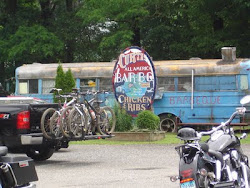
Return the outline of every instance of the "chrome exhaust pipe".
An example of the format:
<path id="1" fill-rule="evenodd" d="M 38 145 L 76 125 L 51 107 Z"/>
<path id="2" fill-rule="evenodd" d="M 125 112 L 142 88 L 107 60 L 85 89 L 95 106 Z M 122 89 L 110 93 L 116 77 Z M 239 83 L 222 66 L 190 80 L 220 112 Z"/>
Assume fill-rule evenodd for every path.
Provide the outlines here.
<path id="1" fill-rule="evenodd" d="M 245 163 L 243 162 L 241 162 L 241 164 L 243 175 L 245 186 L 245 188 L 249 188 L 248 179 L 247 173 L 247 169 Z"/>
<path id="2" fill-rule="evenodd" d="M 221 162 L 218 160 L 216 160 L 216 178 L 219 182 L 221 178 Z"/>
<path id="3" fill-rule="evenodd" d="M 181 178 L 178 176 L 171 176 L 170 179 L 171 182 L 175 182 L 179 179 Z"/>

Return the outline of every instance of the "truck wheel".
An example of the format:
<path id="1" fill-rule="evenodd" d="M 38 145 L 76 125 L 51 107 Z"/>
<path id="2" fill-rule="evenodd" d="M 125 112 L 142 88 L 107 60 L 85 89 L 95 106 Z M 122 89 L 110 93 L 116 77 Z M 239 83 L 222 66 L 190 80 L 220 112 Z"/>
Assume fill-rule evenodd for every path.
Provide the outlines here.
<path id="1" fill-rule="evenodd" d="M 49 159 L 53 154 L 55 150 L 54 148 L 44 147 L 40 147 L 42 148 L 30 148 L 26 151 L 26 155 L 36 161 L 43 161 Z"/>

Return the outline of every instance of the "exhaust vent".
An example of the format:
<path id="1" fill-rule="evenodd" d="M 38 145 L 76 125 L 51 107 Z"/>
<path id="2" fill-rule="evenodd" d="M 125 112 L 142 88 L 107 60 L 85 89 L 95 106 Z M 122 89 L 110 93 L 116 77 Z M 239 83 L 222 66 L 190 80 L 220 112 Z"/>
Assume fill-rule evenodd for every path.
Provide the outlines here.
<path id="1" fill-rule="evenodd" d="M 222 49 L 221 47 L 222 61 L 224 61 L 231 62 L 236 60 L 236 47 L 223 47 Z"/>

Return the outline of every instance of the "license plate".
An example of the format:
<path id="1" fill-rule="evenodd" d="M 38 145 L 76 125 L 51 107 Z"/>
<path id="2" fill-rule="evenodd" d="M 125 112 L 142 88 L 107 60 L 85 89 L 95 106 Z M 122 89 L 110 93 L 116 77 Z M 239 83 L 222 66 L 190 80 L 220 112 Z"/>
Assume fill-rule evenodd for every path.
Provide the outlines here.
<path id="1" fill-rule="evenodd" d="M 196 188 L 195 181 L 193 180 L 194 181 L 185 182 L 181 184 L 181 188 Z"/>

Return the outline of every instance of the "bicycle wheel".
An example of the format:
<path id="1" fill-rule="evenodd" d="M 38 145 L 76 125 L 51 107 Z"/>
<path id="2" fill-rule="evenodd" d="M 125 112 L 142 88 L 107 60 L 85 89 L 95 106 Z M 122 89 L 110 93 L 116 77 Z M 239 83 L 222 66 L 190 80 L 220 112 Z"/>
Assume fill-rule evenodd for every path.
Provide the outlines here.
<path id="1" fill-rule="evenodd" d="M 69 116 L 69 131 L 71 136 L 75 138 L 81 138 L 84 132 L 85 134 L 86 132 L 86 125 L 88 121 L 87 120 L 87 116 L 85 112 L 81 110 L 81 114 L 76 108 L 73 108 L 70 113 Z"/>
<path id="2" fill-rule="evenodd" d="M 63 136 L 68 137 L 70 137 L 69 132 L 70 134 L 69 123 L 69 117 L 70 111 L 71 111 L 73 107 L 71 106 L 67 106 L 62 112 L 59 120 L 60 128 L 63 135 Z"/>
<path id="3" fill-rule="evenodd" d="M 103 135 L 107 134 L 111 134 L 115 129 L 116 121 L 115 113 L 114 112 L 110 107 L 106 106 L 100 109 L 100 122 L 97 123 L 97 128 L 99 133 Z"/>
<path id="4" fill-rule="evenodd" d="M 42 116 L 41 119 L 41 130 L 43 134 L 44 137 L 48 139 L 52 139 L 53 138 L 51 132 L 50 124 L 51 118 L 56 111 L 56 109 L 52 108 L 48 108 L 48 109 L 44 111 Z"/>
<path id="5" fill-rule="evenodd" d="M 59 139 L 63 138 L 63 135 L 60 128 L 60 111 L 56 111 L 51 118 L 50 125 L 51 133 L 53 137 Z"/>

